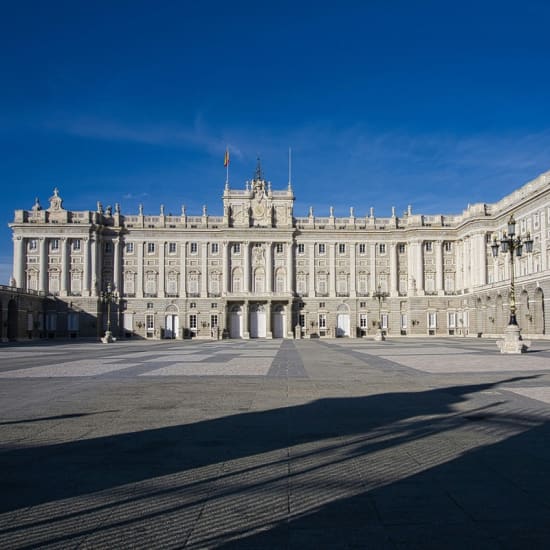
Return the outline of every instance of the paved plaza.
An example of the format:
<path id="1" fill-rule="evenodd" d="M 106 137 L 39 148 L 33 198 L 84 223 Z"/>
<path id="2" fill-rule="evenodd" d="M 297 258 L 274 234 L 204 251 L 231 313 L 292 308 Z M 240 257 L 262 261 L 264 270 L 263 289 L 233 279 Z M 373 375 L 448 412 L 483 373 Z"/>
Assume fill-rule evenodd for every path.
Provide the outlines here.
<path id="1" fill-rule="evenodd" d="M 108 346 L 91 342 L 4 345 L 0 350 L 0 548 L 397 548 L 546 548 L 550 548 L 550 341 L 534 342 L 529 353 L 519 356 L 499 355 L 494 341 L 465 338 L 402 339 L 377 342 L 370 340 L 292 340 L 118 342 Z"/>

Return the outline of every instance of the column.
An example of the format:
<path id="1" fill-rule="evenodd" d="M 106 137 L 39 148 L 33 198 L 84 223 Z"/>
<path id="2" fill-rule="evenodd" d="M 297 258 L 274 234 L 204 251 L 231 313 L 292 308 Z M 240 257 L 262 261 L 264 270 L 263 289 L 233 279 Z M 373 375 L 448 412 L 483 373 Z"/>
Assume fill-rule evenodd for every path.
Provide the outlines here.
<path id="1" fill-rule="evenodd" d="M 13 262 L 13 275 L 15 279 L 16 288 L 26 289 L 25 270 L 26 265 L 25 246 L 25 239 L 20 236 L 14 237 L 13 240 L 14 249 Z"/>
<path id="2" fill-rule="evenodd" d="M 286 338 L 292 338 L 293 333 L 292 320 L 292 303 L 288 303 L 285 307 L 286 312 L 285 316 L 286 328 L 286 334 L 283 336 Z"/>
<path id="3" fill-rule="evenodd" d="M 390 286 L 389 290 L 392 297 L 398 296 L 398 276 L 397 253 L 397 247 L 396 243 L 389 243 L 390 265 Z"/>
<path id="4" fill-rule="evenodd" d="M 242 244 L 243 252 L 244 263 L 243 284 L 243 289 L 245 293 L 250 293 L 250 243 L 247 241 Z M 248 304 L 246 310 L 248 313 Z"/>
<path id="5" fill-rule="evenodd" d="M 222 246 L 222 295 L 226 296 L 228 292 L 228 284 L 230 272 L 229 257 L 229 245 L 227 241 L 223 241 Z"/>
<path id="6" fill-rule="evenodd" d="M 144 250 L 145 242 L 136 242 L 137 250 L 137 270 L 136 293 L 136 298 L 143 298 L 143 281 L 144 271 L 143 267 L 144 257 Z"/>
<path id="7" fill-rule="evenodd" d="M 335 248 L 337 245 L 337 243 L 328 243 L 329 251 L 329 268 L 330 272 L 329 281 L 329 296 L 334 297 L 336 296 L 336 265 Z"/>
<path id="8" fill-rule="evenodd" d="M 369 290 L 371 297 L 377 290 L 377 285 L 376 262 L 376 243 L 370 243 L 369 246 L 370 271 L 370 290 Z"/>
<path id="9" fill-rule="evenodd" d="M 463 280 L 464 290 L 471 290 L 471 241 L 469 237 L 465 237 L 463 243 Z"/>
<path id="10" fill-rule="evenodd" d="M 45 237 L 40 237 L 40 245 L 39 284 L 39 291 L 47 292 L 48 288 L 48 239 Z"/>
<path id="11" fill-rule="evenodd" d="M 98 286 L 97 273 L 97 237 L 93 235 L 91 242 L 91 290 L 91 296 L 96 297 L 98 294 L 98 289 L 97 284 Z"/>
<path id="12" fill-rule="evenodd" d="M 83 240 L 84 244 L 83 257 L 83 267 L 82 296 L 89 296 L 90 282 L 90 240 L 87 236 Z"/>
<path id="13" fill-rule="evenodd" d="M 293 294 L 294 290 L 293 285 L 294 277 L 293 256 L 294 258 L 293 249 L 293 242 L 291 241 L 287 243 L 287 272 L 286 270 L 287 278 L 287 292 Z"/>
<path id="14" fill-rule="evenodd" d="M 350 245 L 350 287 L 349 291 L 352 298 L 356 296 L 356 249 L 357 245 L 354 241 Z M 352 334 L 355 335 L 355 331 L 352 331 Z"/>
<path id="15" fill-rule="evenodd" d="M 464 287 L 463 284 L 463 268 L 464 270 L 463 261 L 463 253 L 462 249 L 463 245 L 462 241 L 458 240 L 454 242 L 455 266 L 456 264 L 455 282 L 455 291 L 462 291 Z"/>
<path id="16" fill-rule="evenodd" d="M 250 336 L 249 331 L 249 302 L 245 301 L 243 305 L 243 338 L 247 340 Z"/>
<path id="17" fill-rule="evenodd" d="M 61 296 L 67 296 L 68 282 L 68 253 L 69 243 L 67 237 L 63 237 L 60 239 L 61 247 L 61 262 L 60 285 L 60 292 Z"/>
<path id="18" fill-rule="evenodd" d="M 309 247 L 309 270 L 308 293 L 308 297 L 315 297 L 315 243 L 312 243 L 308 245 Z"/>
<path id="19" fill-rule="evenodd" d="M 271 301 L 268 301 L 266 305 L 266 336 L 268 339 L 272 338 L 272 306 Z"/>
<path id="20" fill-rule="evenodd" d="M 120 294 L 122 289 L 121 280 L 121 247 L 120 238 L 118 235 L 114 240 L 114 251 L 113 274 L 113 279 L 114 289 Z"/>
<path id="21" fill-rule="evenodd" d="M 478 245 L 478 249 L 477 254 L 479 266 L 478 280 L 477 281 L 478 285 L 483 286 L 487 284 L 487 251 L 485 234 L 479 234 L 476 238 Z"/>
<path id="22" fill-rule="evenodd" d="M 436 272 L 435 289 L 438 295 L 444 294 L 443 277 L 444 270 L 443 261 L 443 242 L 439 240 L 434 242 L 435 248 L 435 264 Z"/>
<path id="23" fill-rule="evenodd" d="M 180 249 L 180 277 L 179 286 L 180 290 L 179 295 L 182 297 L 186 297 L 186 260 L 187 242 L 181 242 Z"/>
<path id="24" fill-rule="evenodd" d="M 421 240 L 417 245 L 417 250 L 416 259 L 417 261 L 416 270 L 418 278 L 417 279 L 417 289 L 421 295 L 424 293 L 424 265 L 423 248 L 424 244 Z"/>
<path id="25" fill-rule="evenodd" d="M 158 243 L 159 249 L 159 266 L 158 289 L 158 297 L 163 298 L 165 297 L 165 282 L 166 278 L 165 269 L 166 241 L 162 241 Z"/>
<path id="26" fill-rule="evenodd" d="M 540 213 L 540 268 L 542 272 L 548 269 L 547 239 L 547 213 L 545 208 Z"/>
<path id="27" fill-rule="evenodd" d="M 270 295 L 273 291 L 273 243 L 267 241 L 266 258 L 266 292 Z"/>
<path id="28" fill-rule="evenodd" d="M 208 297 L 208 242 L 201 243 L 201 297 Z"/>

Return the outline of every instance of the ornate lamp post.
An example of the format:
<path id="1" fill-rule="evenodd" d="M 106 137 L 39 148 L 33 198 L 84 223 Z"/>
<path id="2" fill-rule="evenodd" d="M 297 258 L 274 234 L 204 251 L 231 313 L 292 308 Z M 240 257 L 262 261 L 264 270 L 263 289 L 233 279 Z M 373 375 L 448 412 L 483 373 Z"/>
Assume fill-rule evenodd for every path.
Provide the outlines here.
<path id="1" fill-rule="evenodd" d="M 115 341 L 115 338 L 113 338 L 111 330 L 111 304 L 116 303 L 118 299 L 118 294 L 112 288 L 111 283 L 108 283 L 106 290 L 101 292 L 100 299 L 102 304 L 106 304 L 107 308 L 107 329 L 104 336 L 100 339 L 104 343 L 111 343 Z"/>
<path id="2" fill-rule="evenodd" d="M 504 339 L 496 342 L 502 353 L 512 353 L 516 354 L 525 352 L 530 343 L 522 341 L 520 329 L 517 323 L 516 312 L 515 286 L 514 271 L 514 256 L 521 257 L 525 248 L 525 253 L 532 253 L 533 241 L 529 233 L 524 236 L 516 235 L 516 222 L 512 214 L 507 225 L 507 233 L 505 232 L 499 242 L 495 236 L 491 246 L 493 257 L 498 257 L 499 251 L 504 254 L 509 253 L 510 263 L 510 316 L 508 325 L 505 330 Z"/>
<path id="3" fill-rule="evenodd" d="M 382 329 L 381 318 L 381 301 L 385 299 L 389 294 L 381 291 L 381 285 L 379 284 L 377 288 L 377 291 L 373 293 L 373 297 L 378 300 L 378 326 L 377 331 L 374 337 L 374 340 L 379 341 L 385 341 L 385 336 Z"/>

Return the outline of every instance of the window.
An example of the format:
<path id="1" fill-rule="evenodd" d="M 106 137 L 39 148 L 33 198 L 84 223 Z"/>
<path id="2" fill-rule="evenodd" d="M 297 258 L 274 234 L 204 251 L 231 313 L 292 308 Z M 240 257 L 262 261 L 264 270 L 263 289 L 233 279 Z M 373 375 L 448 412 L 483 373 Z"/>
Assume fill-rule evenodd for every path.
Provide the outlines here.
<path id="1" fill-rule="evenodd" d="M 305 252 L 305 245 L 303 243 L 299 243 L 297 246 L 297 250 L 298 254 L 303 255 Z"/>
<path id="2" fill-rule="evenodd" d="M 299 326 L 303 328 L 305 327 L 305 315 L 303 314 L 299 314 L 298 319 Z"/>
<path id="3" fill-rule="evenodd" d="M 361 329 L 365 329 L 368 327 L 368 323 L 367 314 L 363 314 L 365 313 L 361 314 L 360 315 L 360 327 Z"/>
<path id="4" fill-rule="evenodd" d="M 379 253 L 381 254 L 385 254 L 386 252 L 386 245 L 384 243 L 380 243 L 379 246 Z"/>
<path id="5" fill-rule="evenodd" d="M 319 304 L 319 308 L 322 309 L 326 308 L 326 303 L 324 302 L 320 302 Z"/>
<path id="6" fill-rule="evenodd" d="M 437 325 L 437 316 L 435 312 L 429 312 L 428 315 L 428 328 L 431 329 L 435 329 Z"/>
<path id="7" fill-rule="evenodd" d="M 151 254 L 155 253 L 155 243 L 150 242 L 148 243 L 147 244 L 147 250 L 148 254 Z"/>
<path id="8" fill-rule="evenodd" d="M 217 243 L 211 243 L 211 254 L 213 254 L 214 255 L 219 253 L 219 244 Z"/>
<path id="9" fill-rule="evenodd" d="M 169 296 L 177 296 L 178 292 L 178 274 L 173 272 L 172 272 L 168 274 L 168 275 L 166 287 L 166 294 Z"/>
<path id="10" fill-rule="evenodd" d="M 216 303 L 211 303 L 211 309 L 216 309 L 218 308 L 218 304 Z"/>
<path id="11" fill-rule="evenodd" d="M 168 245 L 168 253 L 171 254 L 175 254 L 177 249 L 176 244 L 175 242 L 169 242 Z"/>
<path id="12" fill-rule="evenodd" d="M 361 243 L 360 245 L 359 243 L 359 254 L 364 255 L 366 252 L 366 245 L 365 243 Z"/>
<path id="13" fill-rule="evenodd" d="M 50 242 L 50 246 L 51 250 L 59 250 L 59 239 L 52 239 Z"/>
<path id="14" fill-rule="evenodd" d="M 36 250 L 37 248 L 37 240 L 35 239 L 30 239 L 28 244 L 29 250 Z"/>
<path id="15" fill-rule="evenodd" d="M 57 313 L 55 312 L 47 312 L 46 315 L 46 330 L 49 331 L 56 331 L 57 327 Z"/>
<path id="16" fill-rule="evenodd" d="M 454 312 L 449 312 L 448 315 L 448 327 L 449 329 L 453 329 L 456 328 L 456 313 Z"/>
<path id="17" fill-rule="evenodd" d="M 381 316 L 381 328 L 387 330 L 388 326 L 388 315 L 387 313 L 383 313 Z"/>
<path id="18" fill-rule="evenodd" d="M 233 246 L 233 253 L 236 254 L 240 254 L 241 249 L 240 244 L 241 243 L 234 243 Z"/>
<path id="19" fill-rule="evenodd" d="M 424 243 L 424 247 L 426 252 L 432 252 L 433 248 L 433 243 L 430 241 L 428 241 Z"/>
<path id="20" fill-rule="evenodd" d="M 153 333 L 154 331 L 154 315 L 152 314 L 147 314 L 146 317 L 146 329 L 147 333 Z"/>
<path id="21" fill-rule="evenodd" d="M 318 321 L 319 329 L 326 329 L 326 314 L 322 313 L 324 314 L 319 314 Z"/>
<path id="22" fill-rule="evenodd" d="M 105 253 L 112 253 L 113 249 L 113 245 L 111 241 L 106 241 L 105 244 L 104 249 Z"/>
<path id="23" fill-rule="evenodd" d="M 452 243 L 448 241 L 447 240 L 444 244 L 444 251 L 447 252 L 452 252 Z"/>
<path id="24" fill-rule="evenodd" d="M 406 252 L 406 248 L 405 244 L 401 243 L 398 246 L 398 251 L 400 254 L 404 254 Z"/>
<path id="25" fill-rule="evenodd" d="M 126 253 L 131 254 L 135 253 L 134 252 L 134 243 L 132 242 L 127 242 L 125 247 Z"/>
<path id="26" fill-rule="evenodd" d="M 320 243 L 318 246 L 318 251 L 320 255 L 324 255 L 326 252 L 326 245 L 324 243 Z"/>
<path id="27" fill-rule="evenodd" d="M 197 254 L 198 250 L 198 245 L 196 242 L 192 242 L 191 244 L 190 242 L 190 253 L 193 254 Z"/>
<path id="28" fill-rule="evenodd" d="M 72 244 L 72 246 L 73 250 L 78 251 L 81 249 L 81 240 L 79 239 L 73 239 Z"/>
<path id="29" fill-rule="evenodd" d="M 401 314 L 400 323 L 401 330 L 406 330 L 407 328 L 407 315 L 405 314 Z"/>
<path id="30" fill-rule="evenodd" d="M 189 317 L 189 328 L 192 330 L 196 330 L 197 328 L 197 315 L 195 314 L 190 314 Z"/>
<path id="31" fill-rule="evenodd" d="M 276 243 L 275 248 L 277 254 L 282 254 L 283 252 L 283 243 Z"/>
<path id="32" fill-rule="evenodd" d="M 339 246 L 339 254 L 345 254 L 346 250 L 346 245 L 344 243 L 340 243 Z"/>
<path id="33" fill-rule="evenodd" d="M 146 309 L 154 309 L 154 304 L 152 302 L 148 302 L 146 307 L 148 308 Z"/>
<path id="34" fill-rule="evenodd" d="M 79 313 L 75 312 L 72 312 L 67 314 L 67 325 L 68 331 L 74 332 L 79 330 Z"/>
<path id="35" fill-rule="evenodd" d="M 218 315 L 216 314 L 212 314 L 210 317 L 210 324 L 212 328 L 214 328 L 218 327 Z"/>
<path id="36" fill-rule="evenodd" d="M 362 301 L 364 302 L 360 302 L 360 308 L 366 308 L 366 302 Z"/>

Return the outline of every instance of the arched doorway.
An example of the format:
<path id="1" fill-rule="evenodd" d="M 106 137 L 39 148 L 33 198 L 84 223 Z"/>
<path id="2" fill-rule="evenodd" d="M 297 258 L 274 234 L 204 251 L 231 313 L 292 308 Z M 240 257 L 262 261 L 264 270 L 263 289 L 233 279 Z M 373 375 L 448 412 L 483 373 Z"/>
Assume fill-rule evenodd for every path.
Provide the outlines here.
<path id="1" fill-rule="evenodd" d="M 286 318 L 283 305 L 278 305 L 274 307 L 273 316 L 273 338 L 284 338 Z"/>
<path id="2" fill-rule="evenodd" d="M 250 338 L 266 338 L 266 313 L 265 308 L 262 304 L 252 305 L 250 311 Z"/>
<path id="3" fill-rule="evenodd" d="M 17 339 L 17 334 L 18 316 L 17 305 L 16 300 L 12 299 L 8 302 L 7 315 L 7 336 L 8 340 L 13 341 Z"/>
<path id="4" fill-rule="evenodd" d="M 350 320 L 349 309 L 346 304 L 340 304 L 337 309 L 337 318 L 336 337 L 350 337 Z"/>
<path id="5" fill-rule="evenodd" d="M 231 338 L 243 338 L 243 325 L 242 310 L 239 305 L 233 305 L 230 311 L 230 317 L 229 321 L 230 335 Z"/>
<path id="6" fill-rule="evenodd" d="M 540 287 L 535 290 L 534 294 L 533 307 L 533 330 L 535 334 L 545 334 L 544 326 L 545 328 L 544 309 L 544 296 L 543 291 Z"/>
<path id="7" fill-rule="evenodd" d="M 169 339 L 173 339 L 178 337 L 179 331 L 179 320 L 178 309 L 174 304 L 167 306 L 165 313 L 165 325 L 164 338 Z"/>

